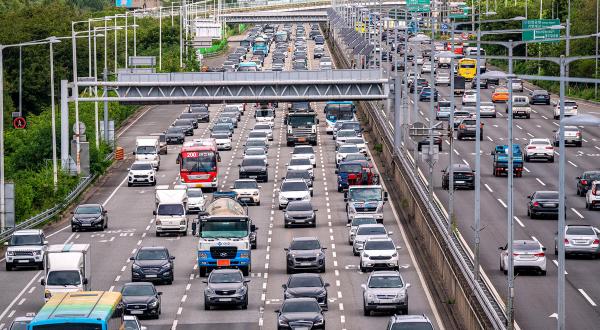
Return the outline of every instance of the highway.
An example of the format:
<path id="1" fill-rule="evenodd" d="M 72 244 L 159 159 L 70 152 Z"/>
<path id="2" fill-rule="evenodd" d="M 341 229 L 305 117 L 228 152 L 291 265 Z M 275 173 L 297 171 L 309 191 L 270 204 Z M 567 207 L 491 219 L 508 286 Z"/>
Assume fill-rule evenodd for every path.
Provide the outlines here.
<path id="1" fill-rule="evenodd" d="M 252 267 L 249 286 L 249 305 L 247 310 L 222 309 L 205 311 L 203 304 L 203 284 L 198 276 L 196 255 L 197 239 L 191 235 L 155 237 L 152 212 L 154 205 L 154 187 L 126 187 L 127 166 L 133 161 L 132 153 L 136 137 L 165 130 L 187 107 L 183 105 L 150 106 L 118 136 L 118 144 L 126 149 L 126 160 L 114 166 L 85 202 L 104 204 L 109 213 L 109 228 L 102 232 L 71 232 L 66 221 L 46 232 L 51 244 L 72 243 L 90 243 L 92 251 L 92 289 L 117 291 L 131 279 L 130 257 L 142 246 L 166 246 L 175 258 L 175 279 L 172 285 L 160 285 L 156 288 L 162 292 L 162 314 L 159 320 L 141 320 L 150 329 L 273 329 L 276 325 L 276 310 L 281 304 L 283 296 L 282 284 L 286 281 L 284 249 L 293 237 L 316 236 L 327 249 L 326 271 L 322 276 L 329 284 L 329 309 L 326 313 L 326 322 L 329 329 L 383 329 L 390 317 L 382 315 L 365 317 L 362 312 L 362 290 L 360 286 L 369 277 L 358 270 L 358 257 L 353 256 L 347 241 L 346 215 L 344 209 L 343 195 L 337 192 L 335 175 L 334 142 L 325 132 L 324 104 L 315 104 L 320 120 L 318 144 L 315 148 L 317 159 L 313 203 L 318 209 L 317 228 L 283 229 L 283 214 L 276 206 L 276 189 L 281 182 L 292 148 L 285 146 L 285 130 L 282 125 L 286 104 L 279 104 L 273 141 L 269 150 L 269 182 L 261 184 L 262 205 L 249 207 L 249 213 L 258 228 L 258 248 L 252 252 Z M 409 314 L 426 314 L 436 325 L 436 329 L 445 329 L 436 309 L 434 300 L 425 283 L 396 213 L 391 204 L 387 202 L 384 212 L 384 223 L 388 229 L 394 232 L 393 237 L 400 249 L 401 272 L 406 282 L 411 283 L 409 305 Z M 15 317 L 38 311 L 43 304 L 43 288 L 39 285 L 43 271 L 17 270 L 12 272 L 0 271 L 0 285 L 4 290 L 0 304 L 0 330 L 4 329 Z M 253 110 L 247 110 L 233 136 L 233 150 L 221 152 L 222 161 L 219 165 L 220 187 L 226 189 L 238 178 L 237 165 L 241 162 L 245 137 L 254 124 Z M 162 156 L 158 185 L 175 184 L 178 179 L 178 166 L 175 162 L 179 146 L 169 146 L 167 155 Z M 201 123 L 192 138 L 208 137 L 210 124 Z M 313 42 L 309 41 L 309 66 L 318 70 L 318 61 L 312 59 Z M 211 119 L 215 119 L 223 105 L 210 105 Z M 267 68 L 270 63 L 269 57 L 266 61 Z"/>
<path id="2" fill-rule="evenodd" d="M 514 239 L 535 239 L 547 248 L 547 276 L 543 277 L 532 274 L 518 273 L 515 282 L 515 315 L 517 323 L 522 329 L 546 329 L 554 327 L 556 323 L 555 314 L 557 310 L 557 258 L 554 254 L 554 237 L 557 230 L 557 220 L 550 218 L 532 220 L 527 215 L 527 196 L 538 190 L 558 190 L 558 156 L 558 146 L 554 163 L 536 162 L 526 162 L 522 177 L 514 179 L 513 201 L 514 209 Z M 507 290 L 507 278 L 499 269 L 499 247 L 506 245 L 507 229 L 507 177 L 494 177 L 492 171 L 492 157 L 490 153 L 496 145 L 508 144 L 508 119 L 505 112 L 506 104 L 496 103 L 497 118 L 482 118 L 484 138 L 481 142 L 481 241 L 480 248 L 481 264 L 485 274 L 492 282 L 499 296 L 506 302 Z M 596 284 L 595 274 L 600 270 L 599 262 L 586 257 L 569 257 L 566 266 L 566 299 L 567 327 L 571 329 L 593 329 L 600 323 L 600 313 L 597 305 L 600 301 L 600 289 Z M 583 143 L 582 148 L 567 146 L 565 179 L 567 199 L 566 224 L 590 224 L 600 228 L 600 216 L 596 212 L 585 209 L 585 198 L 576 195 L 576 178 L 587 170 L 597 170 L 600 162 L 600 134 L 597 129 L 582 127 Z M 514 143 L 520 144 L 524 150 L 530 138 L 549 138 L 552 142 L 554 132 L 558 127 L 558 121 L 553 119 L 553 107 L 545 105 L 532 105 L 531 119 L 514 119 L 513 124 Z M 449 152 L 454 152 L 454 163 L 465 163 L 475 170 L 475 140 L 457 140 L 455 132 L 454 150 L 450 150 L 448 138 L 444 138 L 443 149 L 433 169 L 435 200 L 448 211 L 449 192 L 442 189 L 441 170 L 449 166 Z M 474 207 L 474 190 L 456 190 L 455 195 L 455 216 L 460 233 L 471 250 L 475 252 Z M 418 121 L 430 125 L 430 101 L 418 102 Z M 579 102 L 579 113 L 600 115 L 600 106 L 585 102 Z M 424 179 L 429 176 L 429 166 L 418 157 L 419 173 Z M 450 100 L 450 88 L 445 86 L 435 86 L 440 94 L 440 100 Z M 493 88 L 481 90 L 481 102 L 490 101 Z M 526 82 L 524 93 L 514 93 L 514 95 L 528 95 L 529 91 L 538 88 Z M 393 127 L 394 117 L 393 109 L 385 113 L 389 120 L 389 125 Z M 457 108 L 461 109 L 461 97 L 457 96 L 454 101 Z M 409 116 L 413 116 L 413 105 L 411 92 Z M 430 74 L 426 73 L 421 77 L 430 80 Z M 408 146 L 412 158 L 413 143 Z M 552 100 L 558 100 L 558 95 L 552 95 Z M 410 73 L 414 70 L 409 66 Z"/>

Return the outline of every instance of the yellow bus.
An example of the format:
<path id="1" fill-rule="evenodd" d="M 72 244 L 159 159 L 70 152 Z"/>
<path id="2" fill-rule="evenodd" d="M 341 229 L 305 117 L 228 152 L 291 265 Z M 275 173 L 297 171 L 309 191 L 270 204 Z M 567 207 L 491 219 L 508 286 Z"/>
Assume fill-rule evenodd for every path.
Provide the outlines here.
<path id="1" fill-rule="evenodd" d="M 476 59 L 467 58 L 463 58 L 458 61 L 458 67 L 457 71 L 458 75 L 464 77 L 466 81 L 467 80 L 472 80 L 476 75 L 476 69 L 477 63 Z"/>

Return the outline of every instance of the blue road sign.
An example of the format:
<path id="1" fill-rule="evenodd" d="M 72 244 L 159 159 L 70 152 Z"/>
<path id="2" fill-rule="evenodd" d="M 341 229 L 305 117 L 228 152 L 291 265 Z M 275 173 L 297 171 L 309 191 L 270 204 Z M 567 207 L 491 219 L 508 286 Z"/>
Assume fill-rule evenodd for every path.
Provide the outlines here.
<path id="1" fill-rule="evenodd" d="M 448 26 L 446 23 L 444 23 L 441 25 L 441 29 L 444 31 L 447 31 L 449 27 Z"/>

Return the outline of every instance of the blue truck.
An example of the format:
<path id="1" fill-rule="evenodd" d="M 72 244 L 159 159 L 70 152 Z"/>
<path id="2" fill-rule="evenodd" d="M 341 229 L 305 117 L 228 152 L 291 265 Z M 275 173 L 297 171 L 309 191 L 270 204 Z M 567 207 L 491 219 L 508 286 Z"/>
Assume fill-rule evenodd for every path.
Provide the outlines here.
<path id="1" fill-rule="evenodd" d="M 491 154 L 493 158 L 493 176 L 500 176 L 504 174 L 508 174 L 509 150 L 508 151 L 509 145 L 497 145 L 494 149 Z M 519 144 L 513 144 L 513 170 L 514 176 L 518 177 L 522 177 L 523 165 L 523 156 L 521 148 Z"/>

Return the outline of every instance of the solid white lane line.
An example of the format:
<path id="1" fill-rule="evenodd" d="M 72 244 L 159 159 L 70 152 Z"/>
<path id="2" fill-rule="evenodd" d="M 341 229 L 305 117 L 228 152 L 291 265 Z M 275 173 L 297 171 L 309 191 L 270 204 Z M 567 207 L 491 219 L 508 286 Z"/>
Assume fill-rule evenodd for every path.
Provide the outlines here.
<path id="1" fill-rule="evenodd" d="M 503 200 L 499 198 L 496 200 L 500 201 L 498 202 L 501 203 L 504 208 L 507 208 L 507 205 L 503 202 L 505 201 L 501 201 Z"/>
<path id="2" fill-rule="evenodd" d="M 493 193 L 493 191 L 490 187 L 489 185 L 484 183 L 485 188 L 491 193 Z"/>
<path id="3" fill-rule="evenodd" d="M 535 179 L 543 186 L 546 186 L 546 184 L 538 178 Z"/>
<path id="4" fill-rule="evenodd" d="M 584 219 L 584 216 L 574 208 L 571 208 L 571 209 L 580 219 Z"/>
<path id="5" fill-rule="evenodd" d="M 582 289 L 578 289 L 578 290 L 589 303 L 594 307 L 598 306 L 596 304 L 586 292 Z"/>
<path id="6" fill-rule="evenodd" d="M 578 166 L 572 162 L 573 161 L 568 160 L 568 163 L 577 168 Z"/>
<path id="7" fill-rule="evenodd" d="M 525 226 L 522 222 L 518 217 L 514 216 L 514 220 L 522 227 L 524 228 Z"/>
<path id="8" fill-rule="evenodd" d="M 554 259 L 552 261 L 554 265 L 555 263 L 555 265 L 558 269 L 558 261 Z M 568 273 L 565 269 L 565 275 L 568 275 Z"/>

